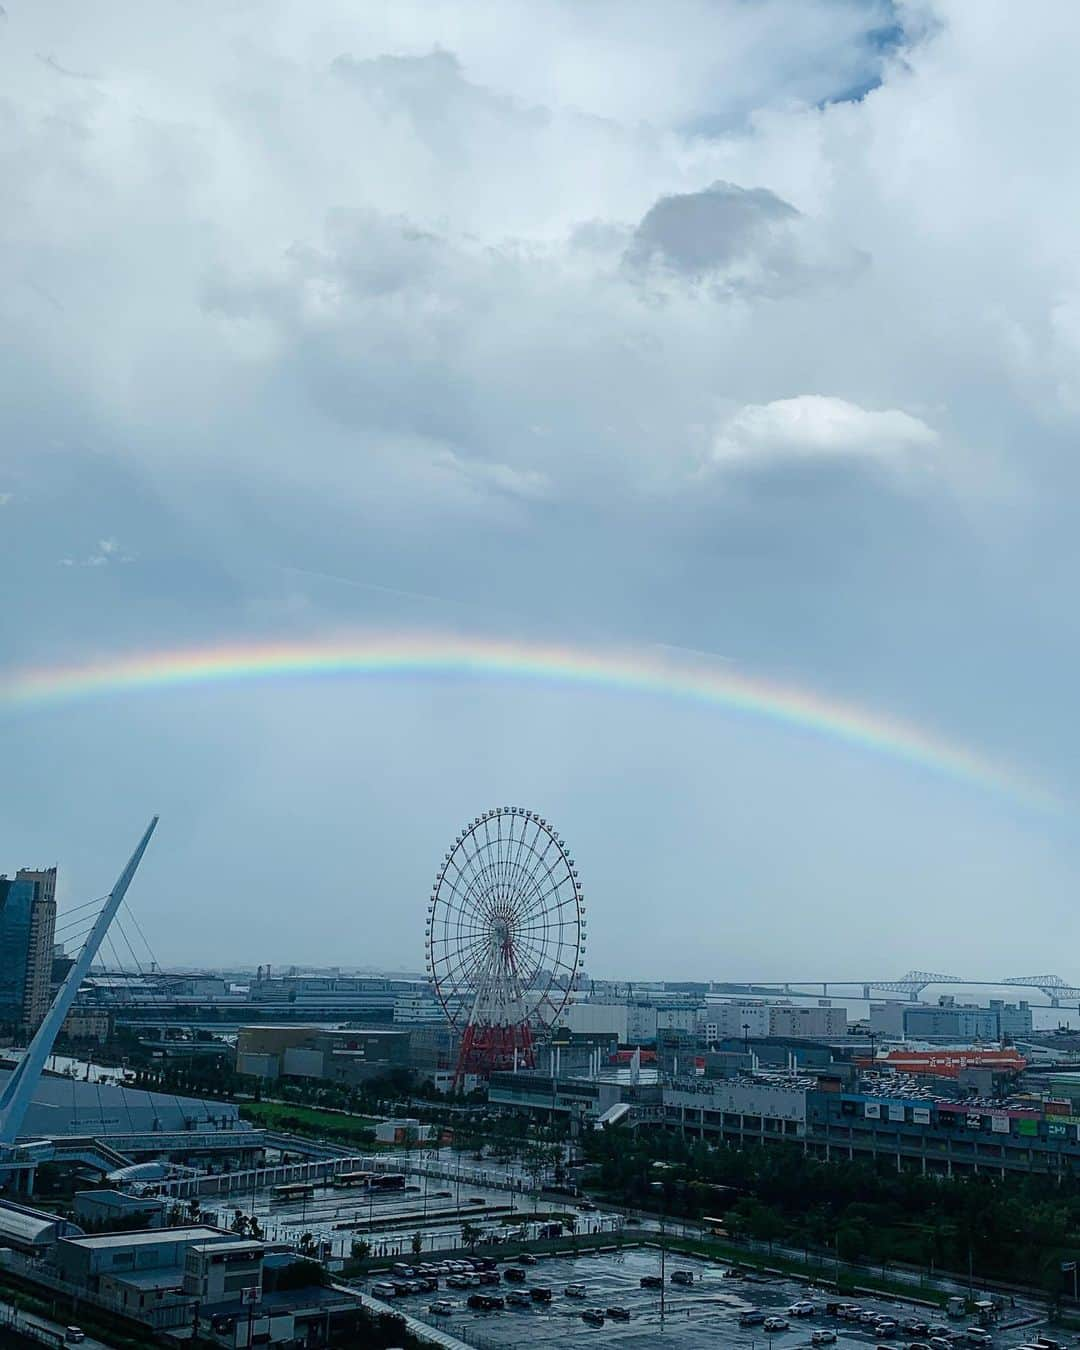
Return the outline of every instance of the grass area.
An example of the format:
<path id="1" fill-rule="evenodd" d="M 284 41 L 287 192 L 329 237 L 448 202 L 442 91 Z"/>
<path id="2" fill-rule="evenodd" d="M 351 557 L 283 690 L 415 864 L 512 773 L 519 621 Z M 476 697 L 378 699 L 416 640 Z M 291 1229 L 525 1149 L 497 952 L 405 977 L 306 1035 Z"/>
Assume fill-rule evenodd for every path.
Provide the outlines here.
<path id="1" fill-rule="evenodd" d="M 351 1115 L 341 1112 L 300 1105 L 261 1102 L 241 1104 L 240 1117 L 255 1124 L 281 1131 L 357 1144 L 374 1151 L 377 1147 L 374 1136 L 375 1120 L 369 1117 Z"/>

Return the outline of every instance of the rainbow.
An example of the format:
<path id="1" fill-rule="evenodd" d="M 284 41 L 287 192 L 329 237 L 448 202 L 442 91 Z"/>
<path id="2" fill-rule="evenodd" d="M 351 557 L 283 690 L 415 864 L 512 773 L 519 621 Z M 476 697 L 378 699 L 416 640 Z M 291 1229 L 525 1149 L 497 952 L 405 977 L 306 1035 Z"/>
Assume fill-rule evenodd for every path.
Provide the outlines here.
<path id="1" fill-rule="evenodd" d="M 1007 766 L 914 725 L 797 687 L 777 683 L 712 662 L 699 664 L 672 660 L 663 650 L 613 650 L 440 634 L 392 633 L 294 641 L 249 642 L 138 653 L 65 666 L 18 670 L 0 675 L 0 712 L 39 708 L 125 693 L 295 677 L 370 677 L 449 676 L 531 682 L 678 698 L 809 733 L 1011 798 L 1039 810 L 1060 809 L 1061 801 Z"/>

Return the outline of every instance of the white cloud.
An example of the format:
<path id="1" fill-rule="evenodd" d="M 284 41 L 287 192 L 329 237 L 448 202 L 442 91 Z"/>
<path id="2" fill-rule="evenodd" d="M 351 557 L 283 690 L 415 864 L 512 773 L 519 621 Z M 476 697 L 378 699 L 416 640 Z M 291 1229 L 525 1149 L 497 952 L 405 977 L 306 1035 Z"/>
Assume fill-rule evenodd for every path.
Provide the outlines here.
<path id="1" fill-rule="evenodd" d="M 867 462 L 894 466 L 909 465 L 938 446 L 938 434 L 920 419 L 898 409 L 870 410 L 841 398 L 818 395 L 804 395 L 744 406 L 724 423 L 711 448 L 714 461 L 722 465 L 769 466 L 786 462 L 829 461 Z"/>
<path id="2" fill-rule="evenodd" d="M 110 537 L 100 539 L 92 552 L 80 560 L 69 557 L 59 559 L 59 565 L 66 567 L 80 567 L 95 568 L 118 564 L 128 564 L 135 561 L 135 557 L 124 550 L 117 539 Z"/>

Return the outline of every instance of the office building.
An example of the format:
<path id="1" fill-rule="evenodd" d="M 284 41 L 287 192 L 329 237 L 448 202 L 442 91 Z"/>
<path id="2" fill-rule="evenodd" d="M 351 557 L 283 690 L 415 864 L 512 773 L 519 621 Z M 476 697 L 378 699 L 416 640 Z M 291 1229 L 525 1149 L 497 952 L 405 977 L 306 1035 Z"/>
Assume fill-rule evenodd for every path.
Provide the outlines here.
<path id="1" fill-rule="evenodd" d="M 943 996 L 933 1005 L 913 1005 L 903 1007 L 903 1033 L 905 1038 L 960 1043 L 996 1041 L 1031 1035 L 1032 1013 L 1029 1003 L 1008 1004 L 1000 1000 L 991 1000 L 988 1006 L 959 1004 L 950 996 Z"/>
<path id="2" fill-rule="evenodd" d="M 19 1034 L 22 1030 L 27 993 L 27 980 L 35 886 L 33 882 L 0 877 L 0 1026 L 10 1034 Z"/>
<path id="3" fill-rule="evenodd" d="M 384 1076 L 396 1068 L 408 1068 L 410 1060 L 410 1032 L 404 1029 L 372 1028 L 325 1029 L 321 1027 L 258 1025 L 241 1028 L 237 1037 L 236 1072 L 272 1081 L 280 1077 L 312 1078 L 342 1083 L 349 1086 Z"/>
<path id="4" fill-rule="evenodd" d="M 702 1013 L 701 1034 L 710 1044 L 723 1040 L 742 1038 L 750 1040 L 771 1037 L 795 1038 L 820 1040 L 847 1036 L 848 1022 L 846 1007 L 833 1005 L 830 1000 L 820 1000 L 815 1004 L 800 1004 L 789 1001 L 743 1000 L 730 1002 L 707 1003 Z"/>
<path id="5" fill-rule="evenodd" d="M 0 1025 L 25 1038 L 32 1035 L 48 1010 L 51 994 L 52 955 L 55 926 L 55 868 L 43 871 L 20 870 L 14 879 L 0 876 Z"/>
<path id="6" fill-rule="evenodd" d="M 51 1001 L 52 989 L 51 976 L 56 920 L 56 867 L 45 869 L 20 869 L 16 874 L 16 882 L 29 882 L 35 888 L 31 906 L 25 983 L 22 1010 L 22 1030 L 27 1037 L 32 1036 L 46 1015 Z"/>

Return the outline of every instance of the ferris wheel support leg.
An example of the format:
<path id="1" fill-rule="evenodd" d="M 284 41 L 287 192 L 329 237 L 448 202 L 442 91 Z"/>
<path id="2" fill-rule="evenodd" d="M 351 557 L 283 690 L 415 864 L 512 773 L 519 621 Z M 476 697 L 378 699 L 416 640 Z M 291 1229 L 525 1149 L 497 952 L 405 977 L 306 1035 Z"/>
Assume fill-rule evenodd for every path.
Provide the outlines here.
<path id="1" fill-rule="evenodd" d="M 464 1029 L 453 1086 L 456 1092 L 466 1075 L 473 1074 L 487 1078 L 492 1072 L 516 1068 L 535 1069 L 535 1053 L 531 1027 L 529 1023 L 498 1025 L 470 1022 Z"/>

